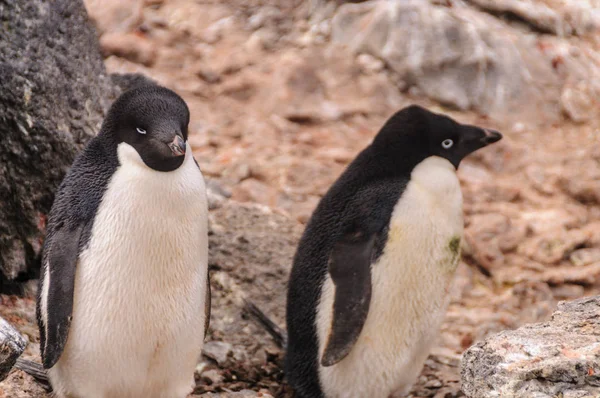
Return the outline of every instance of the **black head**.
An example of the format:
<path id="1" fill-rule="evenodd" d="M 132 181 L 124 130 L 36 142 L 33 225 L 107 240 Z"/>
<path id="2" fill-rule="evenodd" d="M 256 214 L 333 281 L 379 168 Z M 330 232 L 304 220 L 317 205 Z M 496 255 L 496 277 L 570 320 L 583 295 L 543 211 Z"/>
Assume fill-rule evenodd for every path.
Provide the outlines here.
<path id="1" fill-rule="evenodd" d="M 475 126 L 461 124 L 444 115 L 434 113 L 417 105 L 412 105 L 401 110 L 392 116 L 386 123 L 375 138 L 372 145 L 377 151 L 396 158 L 396 162 L 413 166 L 431 156 L 438 156 L 446 159 L 457 168 L 464 157 L 477 150 L 500 140 L 502 136 L 499 132 Z"/>
<path id="2" fill-rule="evenodd" d="M 160 171 L 171 171 L 177 169 L 183 162 L 185 157 L 188 127 L 190 116 L 188 107 L 182 98 L 172 91 L 166 88 L 154 85 L 147 85 L 126 92 L 119 97 L 110 108 L 99 135 L 109 138 L 117 144 L 126 143 L 135 148 L 146 165 L 151 168 Z"/>

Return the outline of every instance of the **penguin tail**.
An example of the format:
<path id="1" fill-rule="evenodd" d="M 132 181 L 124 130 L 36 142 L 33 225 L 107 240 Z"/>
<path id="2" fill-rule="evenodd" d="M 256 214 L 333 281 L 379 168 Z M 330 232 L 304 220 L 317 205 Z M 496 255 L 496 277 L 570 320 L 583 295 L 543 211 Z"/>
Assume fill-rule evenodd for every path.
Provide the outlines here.
<path id="1" fill-rule="evenodd" d="M 273 321 L 257 306 L 250 300 L 244 299 L 244 309 L 258 325 L 265 329 L 273 338 L 277 346 L 285 350 L 287 346 L 287 333 Z"/>
<path id="2" fill-rule="evenodd" d="M 42 364 L 32 361 L 20 358 L 18 358 L 15 364 L 15 368 L 20 370 L 28 374 L 34 378 L 39 384 L 43 386 L 46 390 L 51 391 L 51 388 L 47 374 L 42 365 Z"/>

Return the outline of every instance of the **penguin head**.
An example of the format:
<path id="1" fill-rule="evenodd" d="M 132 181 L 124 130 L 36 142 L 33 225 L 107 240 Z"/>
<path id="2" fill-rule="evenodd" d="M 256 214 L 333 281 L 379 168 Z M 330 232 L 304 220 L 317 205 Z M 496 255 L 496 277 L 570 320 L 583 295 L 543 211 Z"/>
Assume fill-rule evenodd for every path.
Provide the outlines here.
<path id="1" fill-rule="evenodd" d="M 448 160 L 457 169 L 461 160 L 471 153 L 492 143 L 499 141 L 503 137 L 500 133 L 494 130 L 459 123 L 447 116 L 434 113 L 417 105 L 411 105 L 399 111 L 388 120 L 373 141 L 373 146 L 383 152 L 396 159 L 395 163 L 400 163 L 406 165 L 414 165 L 431 156 L 437 156 Z"/>
<path id="2" fill-rule="evenodd" d="M 188 107 L 181 97 L 169 89 L 155 85 L 146 85 L 123 93 L 112 105 L 103 124 L 100 134 L 109 138 L 117 144 L 126 143 L 136 150 L 146 166 L 158 171 L 171 171 L 177 169 L 184 162 L 190 114 Z"/>

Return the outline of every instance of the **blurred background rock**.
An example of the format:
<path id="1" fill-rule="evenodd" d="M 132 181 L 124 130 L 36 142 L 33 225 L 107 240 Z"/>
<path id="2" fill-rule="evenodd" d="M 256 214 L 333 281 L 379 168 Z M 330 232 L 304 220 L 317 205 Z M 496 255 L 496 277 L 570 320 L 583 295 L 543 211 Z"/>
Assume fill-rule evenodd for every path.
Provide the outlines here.
<path id="1" fill-rule="evenodd" d="M 459 172 L 465 199 L 465 236 L 462 260 L 452 292 L 452 300 L 439 341 L 413 391 L 413 397 L 461 397 L 459 360 L 464 349 L 500 331 L 550 319 L 558 301 L 600 294 L 600 0 L 376 0 L 372 1 L 278 0 L 86 0 L 85 5 L 92 25 L 87 25 L 78 1 L 0 1 L 0 85 L 3 93 L 0 99 L 0 187 L 9 187 L 0 193 L 0 243 L 4 286 L 34 277 L 44 225 L 36 222 L 48 212 L 53 191 L 76 151 L 96 130 L 106 105 L 120 89 L 106 82 L 106 74 L 140 73 L 182 94 L 191 108 L 190 143 L 211 188 L 211 277 L 213 289 L 213 316 L 204 356 L 198 367 L 196 393 L 206 396 L 291 396 L 280 369 L 282 351 L 242 313 L 243 298 L 250 298 L 284 327 L 285 282 L 298 237 L 319 199 L 356 153 L 369 143 L 387 117 L 408 103 L 418 103 L 461 120 L 496 128 L 505 134 L 503 141 L 465 160 Z M 25 355 L 37 356 L 32 289 L 19 289 L 26 297 L 3 295 L 0 313 L 30 341 Z M 9 397 L 47 396 L 27 375 L 15 370 L 0 386 Z M 563 390 L 585 398 L 596 380 L 588 377 Z M 70 144 L 46 144 L 44 152 L 31 149 L 56 140 Z M 35 105 L 26 103 L 27 86 Z M 113 75 L 112 81 L 124 87 L 123 79 Z M 21 156 L 23 150 L 35 152 L 29 157 Z"/>

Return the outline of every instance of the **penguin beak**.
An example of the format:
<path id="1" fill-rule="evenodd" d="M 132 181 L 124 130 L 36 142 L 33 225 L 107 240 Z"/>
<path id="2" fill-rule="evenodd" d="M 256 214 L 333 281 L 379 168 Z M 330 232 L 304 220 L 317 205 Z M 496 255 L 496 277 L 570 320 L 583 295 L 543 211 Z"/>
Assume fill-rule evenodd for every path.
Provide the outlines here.
<path id="1" fill-rule="evenodd" d="M 485 146 L 496 142 L 500 140 L 502 137 L 501 133 L 497 131 L 489 129 L 483 129 L 485 134 L 481 139 L 481 141 L 484 145 Z"/>
<path id="2" fill-rule="evenodd" d="M 497 131 L 490 129 L 486 129 L 470 125 L 461 125 L 461 133 L 462 137 L 458 145 L 447 157 L 457 169 L 462 159 L 472 153 L 478 150 L 502 139 L 502 134 Z"/>
<path id="3" fill-rule="evenodd" d="M 182 137 L 181 136 L 177 134 L 171 143 L 168 144 L 168 145 L 172 152 L 175 156 L 181 156 L 185 155 L 186 149 L 186 144 Z"/>

